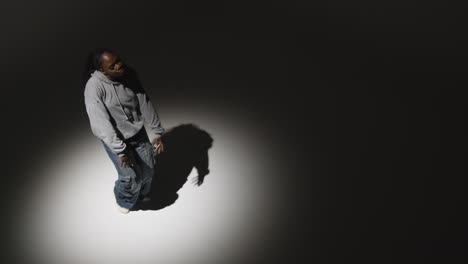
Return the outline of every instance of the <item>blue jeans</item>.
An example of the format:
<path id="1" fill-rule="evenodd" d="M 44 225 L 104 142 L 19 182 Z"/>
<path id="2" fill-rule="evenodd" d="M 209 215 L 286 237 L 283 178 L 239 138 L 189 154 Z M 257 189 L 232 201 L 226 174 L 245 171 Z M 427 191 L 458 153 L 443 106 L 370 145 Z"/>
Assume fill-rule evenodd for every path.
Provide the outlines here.
<path id="1" fill-rule="evenodd" d="M 149 195 L 154 172 L 155 158 L 155 153 L 144 128 L 136 135 L 124 141 L 126 144 L 130 159 L 132 160 L 134 165 L 125 168 L 120 166 L 120 157 L 115 153 L 101 140 L 108 155 L 112 161 L 118 173 L 118 179 L 115 181 L 114 192 L 117 204 L 122 207 L 127 208 L 132 208 L 138 201 L 138 199 Z"/>

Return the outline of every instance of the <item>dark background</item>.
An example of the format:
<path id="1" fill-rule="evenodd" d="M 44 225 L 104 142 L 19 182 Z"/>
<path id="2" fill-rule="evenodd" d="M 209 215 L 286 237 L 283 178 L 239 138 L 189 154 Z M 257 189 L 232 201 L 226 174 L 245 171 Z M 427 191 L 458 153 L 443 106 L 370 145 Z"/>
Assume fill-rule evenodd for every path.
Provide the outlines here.
<path id="1" fill-rule="evenodd" d="M 284 190 L 288 194 L 286 219 L 272 241 L 264 245 L 265 250 L 252 255 L 252 261 L 271 263 L 348 263 L 354 261 L 374 263 L 465 263 L 467 242 L 464 166 L 466 147 L 464 121 L 466 100 L 461 91 L 466 82 L 467 59 L 466 9 L 446 2 L 380 1 L 276 1 L 264 2 L 244 1 L 46 1 L 3 2 L 0 7 L 2 99 L 3 130 L 2 214 L 6 217 L 15 200 L 15 185 L 28 184 L 23 169 L 46 157 L 50 146 L 65 140 L 68 132 L 78 129 L 76 123 L 86 123 L 80 79 L 85 57 L 92 48 L 105 46 L 116 49 L 140 74 L 144 85 L 157 94 L 156 102 L 196 101 L 232 111 L 249 120 L 257 120 L 282 152 L 287 181 Z M 12 234 L 5 220 L 3 258 L 12 258 L 15 249 L 7 247 Z"/>

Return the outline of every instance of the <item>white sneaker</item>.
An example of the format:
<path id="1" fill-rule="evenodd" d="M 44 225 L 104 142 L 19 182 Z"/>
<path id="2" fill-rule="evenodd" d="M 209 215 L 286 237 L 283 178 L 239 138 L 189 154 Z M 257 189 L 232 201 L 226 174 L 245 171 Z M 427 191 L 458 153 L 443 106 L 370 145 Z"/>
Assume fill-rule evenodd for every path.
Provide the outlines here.
<path id="1" fill-rule="evenodd" d="M 130 210 L 130 209 L 122 207 L 121 206 L 117 204 L 118 209 L 121 213 L 126 214 L 128 214 Z"/>

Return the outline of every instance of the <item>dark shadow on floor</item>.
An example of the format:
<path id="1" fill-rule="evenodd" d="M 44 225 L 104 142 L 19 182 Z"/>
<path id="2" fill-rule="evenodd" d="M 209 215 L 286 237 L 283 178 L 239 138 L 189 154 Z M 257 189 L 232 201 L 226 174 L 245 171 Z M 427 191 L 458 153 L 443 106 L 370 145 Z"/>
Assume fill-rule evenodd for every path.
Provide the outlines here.
<path id="1" fill-rule="evenodd" d="M 152 183 L 151 194 L 150 192 L 151 201 L 145 203 L 141 202 L 134 207 L 134 210 L 158 210 L 173 204 L 178 199 L 178 192 L 187 181 L 188 176 L 195 166 L 199 176 L 195 178 L 194 184 L 200 186 L 209 172 L 209 162 L 208 151 L 211 147 L 213 143 L 213 139 L 207 132 L 192 124 L 184 124 L 173 128 L 166 132 L 162 137 L 162 141 L 164 144 L 165 151 L 156 156 L 155 174 Z"/>

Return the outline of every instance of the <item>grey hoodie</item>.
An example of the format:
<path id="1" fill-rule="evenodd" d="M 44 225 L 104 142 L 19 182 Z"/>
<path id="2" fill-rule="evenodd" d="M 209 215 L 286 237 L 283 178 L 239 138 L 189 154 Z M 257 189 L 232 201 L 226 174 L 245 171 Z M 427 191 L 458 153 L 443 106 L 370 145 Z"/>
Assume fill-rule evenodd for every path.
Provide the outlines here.
<path id="1" fill-rule="evenodd" d="M 157 113 L 153 107 L 149 98 L 143 89 L 140 85 L 130 87 L 126 84 L 116 81 L 111 80 L 100 71 L 95 70 L 91 75 L 85 86 L 84 94 L 86 110 L 89 118 L 91 129 L 93 134 L 104 142 L 114 152 L 120 156 L 125 155 L 126 147 L 124 140 L 136 135 L 145 125 L 149 133 L 151 133 L 150 138 L 159 138 L 165 131 L 161 124 L 160 120 Z"/>

